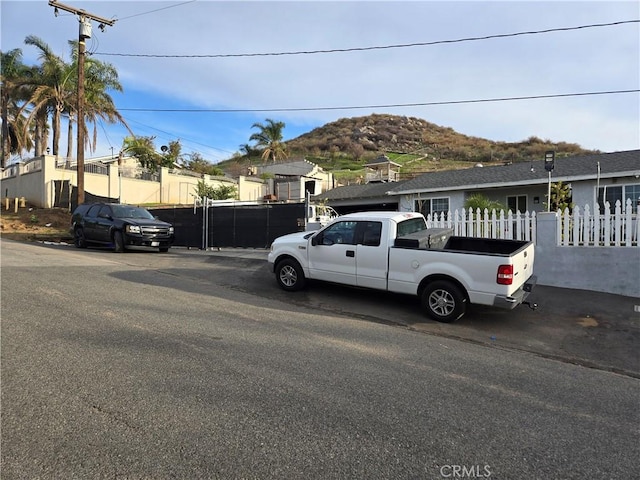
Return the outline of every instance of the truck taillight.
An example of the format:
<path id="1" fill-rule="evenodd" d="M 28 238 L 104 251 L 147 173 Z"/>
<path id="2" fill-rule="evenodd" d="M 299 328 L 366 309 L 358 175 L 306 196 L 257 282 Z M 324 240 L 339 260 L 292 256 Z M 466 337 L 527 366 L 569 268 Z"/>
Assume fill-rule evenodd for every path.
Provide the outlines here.
<path id="1" fill-rule="evenodd" d="M 499 265 L 497 273 L 497 283 L 504 285 L 511 285 L 513 282 L 513 265 Z"/>

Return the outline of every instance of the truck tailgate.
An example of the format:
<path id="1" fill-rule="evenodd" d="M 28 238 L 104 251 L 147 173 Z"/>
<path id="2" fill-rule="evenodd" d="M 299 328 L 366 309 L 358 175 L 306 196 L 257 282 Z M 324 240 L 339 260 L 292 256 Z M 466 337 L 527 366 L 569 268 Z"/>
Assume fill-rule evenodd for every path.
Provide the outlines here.
<path id="1" fill-rule="evenodd" d="M 534 244 L 530 242 L 510 256 L 513 266 L 513 282 L 511 286 L 510 293 L 512 293 L 519 289 L 533 274 L 534 259 L 535 253 L 535 248 Z"/>

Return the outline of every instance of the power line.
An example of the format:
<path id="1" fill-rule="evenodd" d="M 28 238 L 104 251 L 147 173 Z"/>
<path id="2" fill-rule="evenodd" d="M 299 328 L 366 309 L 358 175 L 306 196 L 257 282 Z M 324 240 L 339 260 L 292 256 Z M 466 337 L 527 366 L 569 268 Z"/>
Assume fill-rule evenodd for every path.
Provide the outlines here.
<path id="1" fill-rule="evenodd" d="M 630 89 L 628 90 L 617 90 L 593 92 L 587 92 L 541 95 L 524 96 L 516 97 L 507 97 L 483 99 L 445 101 L 397 104 L 354 106 L 314 107 L 290 108 L 244 109 L 157 109 L 135 108 L 119 108 L 118 111 L 163 112 L 209 113 L 237 113 L 284 112 L 319 111 L 342 110 L 373 109 L 390 108 L 413 107 L 483 103 L 512 101 L 532 100 L 556 98 L 620 94 L 636 93 L 640 92 L 640 89 Z"/>
<path id="2" fill-rule="evenodd" d="M 553 28 L 549 29 L 482 36 L 447 40 L 378 46 L 360 47 L 337 49 L 282 52 L 258 53 L 222 54 L 178 54 L 174 55 L 162 54 L 137 54 L 121 53 L 95 52 L 96 55 L 130 57 L 163 58 L 224 58 L 247 57 L 280 56 L 303 55 L 352 52 L 393 49 L 449 44 L 515 37 L 520 36 L 579 30 L 583 29 L 616 26 L 625 24 L 640 23 L 640 20 L 626 20 L 614 22 L 584 25 L 568 27 Z"/>
<path id="3" fill-rule="evenodd" d="M 168 136 L 170 136 L 166 138 L 178 138 L 183 143 L 195 144 L 210 149 L 219 151 L 223 153 L 231 154 L 235 153 L 230 151 L 217 147 L 201 143 L 197 141 L 183 136 L 177 135 L 171 133 L 143 123 L 139 121 L 130 118 L 126 118 L 127 122 L 135 123 L 144 127 L 148 129 L 156 131 Z"/>
<path id="4" fill-rule="evenodd" d="M 149 14 L 168 9 L 195 2 L 197 0 L 190 0 L 181 3 L 160 8 L 149 11 L 136 14 L 125 17 L 118 19 L 120 21 L 132 18 Z"/>

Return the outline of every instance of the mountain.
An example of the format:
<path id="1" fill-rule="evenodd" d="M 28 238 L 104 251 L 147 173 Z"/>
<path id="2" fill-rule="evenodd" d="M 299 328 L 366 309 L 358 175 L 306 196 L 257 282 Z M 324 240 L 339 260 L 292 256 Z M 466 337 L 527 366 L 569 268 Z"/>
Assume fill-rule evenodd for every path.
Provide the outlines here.
<path id="1" fill-rule="evenodd" d="M 382 114 L 373 114 L 368 116 L 339 119 L 286 142 L 290 158 L 304 158 L 338 175 L 349 176 L 349 171 L 355 175 L 357 170 L 362 170 L 365 163 L 384 154 L 397 163 L 401 164 L 401 178 L 408 178 L 430 171 L 472 167 L 479 163 L 487 165 L 511 162 L 526 162 L 543 159 L 546 151 L 554 150 L 557 158 L 565 156 L 600 153 L 596 151 L 583 149 L 579 145 L 565 142 L 553 143 L 533 136 L 520 142 L 498 142 L 459 133 L 451 128 L 439 126 L 419 118 Z M 260 162 L 259 158 L 252 158 L 253 163 Z"/>

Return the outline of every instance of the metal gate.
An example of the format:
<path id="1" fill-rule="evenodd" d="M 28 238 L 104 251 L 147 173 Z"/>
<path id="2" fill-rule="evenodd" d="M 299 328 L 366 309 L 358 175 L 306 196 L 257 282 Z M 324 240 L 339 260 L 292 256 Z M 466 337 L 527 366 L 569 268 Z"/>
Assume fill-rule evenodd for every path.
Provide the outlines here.
<path id="1" fill-rule="evenodd" d="M 162 220 L 172 223 L 175 229 L 175 245 L 205 249 L 229 247 L 268 248 L 275 238 L 304 229 L 305 203 L 287 203 L 281 204 L 202 206 L 196 208 L 150 209 L 153 214 Z"/>

